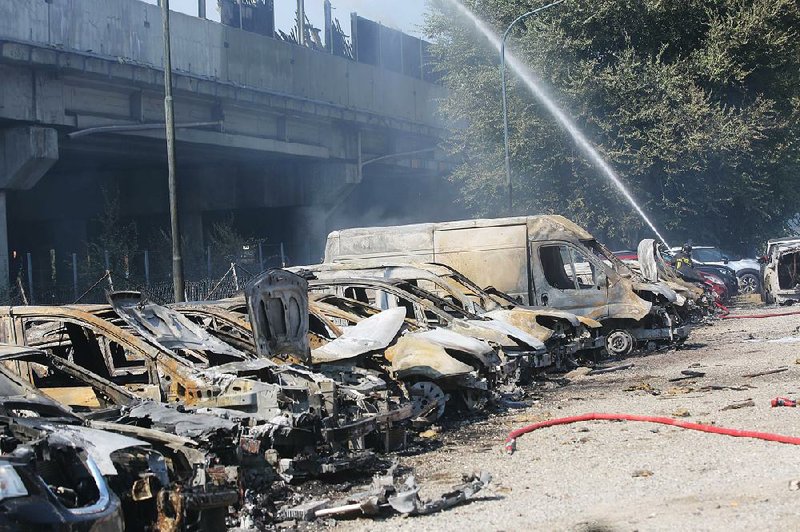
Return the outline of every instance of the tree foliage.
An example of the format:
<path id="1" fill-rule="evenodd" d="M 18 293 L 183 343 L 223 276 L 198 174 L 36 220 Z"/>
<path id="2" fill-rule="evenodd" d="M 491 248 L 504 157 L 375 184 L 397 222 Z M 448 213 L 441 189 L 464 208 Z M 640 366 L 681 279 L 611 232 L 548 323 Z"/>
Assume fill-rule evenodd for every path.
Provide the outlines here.
<path id="1" fill-rule="evenodd" d="M 800 4 L 795 0 L 569 0 L 519 24 L 509 38 L 509 49 L 538 75 L 556 101 L 575 121 L 620 175 L 647 212 L 676 244 L 685 239 L 742 249 L 754 247 L 766 237 L 779 235 L 800 209 L 800 34 Z M 451 178 L 460 186 L 464 203 L 477 215 L 497 215 L 506 213 L 502 114 L 498 53 L 448 1 L 435 3 L 426 28 L 434 40 L 434 59 L 449 91 L 441 110 L 451 129 L 448 146 L 460 162 Z M 508 84 L 511 152 L 515 194 L 514 214 L 562 213 L 614 242 L 633 244 L 647 233 L 641 220 L 511 71 Z M 528 0 L 462 0 L 465 5 L 501 34 L 515 17 L 542 4 Z"/>

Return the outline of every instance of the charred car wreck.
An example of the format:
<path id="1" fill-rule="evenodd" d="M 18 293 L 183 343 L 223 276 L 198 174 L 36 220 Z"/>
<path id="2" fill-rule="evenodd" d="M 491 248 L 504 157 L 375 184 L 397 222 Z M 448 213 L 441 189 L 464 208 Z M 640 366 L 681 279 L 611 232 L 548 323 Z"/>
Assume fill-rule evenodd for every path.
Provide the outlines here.
<path id="1" fill-rule="evenodd" d="M 767 253 L 764 259 L 763 279 L 764 301 L 769 304 L 792 305 L 800 302 L 800 239 L 794 238 L 771 240 L 768 244 Z"/>
<path id="2" fill-rule="evenodd" d="M 298 478 L 359 467 L 373 456 L 364 446 L 364 439 L 374 432 L 375 439 L 382 441 L 378 429 L 393 425 L 398 418 L 411 417 L 410 405 L 399 405 L 389 412 L 381 412 L 380 407 L 360 408 L 351 394 L 339 388 L 333 380 L 304 368 L 278 364 L 266 359 L 253 359 L 218 340 L 206 338 L 208 334 L 176 312 L 144 301 L 129 293 L 110 295 L 115 306 L 69 307 L 17 307 L 0 309 L 4 341 L 41 348 L 62 359 L 70 361 L 143 397 L 206 411 L 237 422 L 243 429 L 239 444 L 242 450 L 256 456 L 268 456 L 272 466 L 288 478 Z"/>
<path id="3" fill-rule="evenodd" d="M 44 404 L 59 404 L 58 412 L 72 420 L 69 429 L 72 439 L 87 439 L 86 449 L 99 465 L 113 459 L 114 449 L 93 442 L 107 441 L 135 442 L 148 450 L 119 460 L 126 470 L 109 482 L 122 503 L 128 526 L 135 528 L 160 528 L 166 530 L 179 530 L 188 525 L 214 528 L 224 525 L 228 509 L 239 502 L 238 464 L 236 445 L 239 430 L 235 423 L 214 416 L 180 411 L 175 407 L 140 398 L 120 387 L 69 362 L 35 349 L 8 346 L 0 348 L 0 378 L 19 387 Z"/>
<path id="4" fill-rule="evenodd" d="M 527 371 L 553 366 L 560 368 L 577 365 L 573 357 L 596 359 L 598 350 L 603 349 L 603 340 L 600 334 L 601 324 L 594 320 L 558 310 L 523 306 L 508 298 L 503 301 L 502 294 L 495 290 L 493 294 L 486 291 L 452 268 L 438 264 L 394 264 L 377 267 L 348 262 L 343 264 L 328 264 L 296 268 L 295 271 L 310 271 L 317 279 L 329 279 L 366 277 L 380 279 L 396 279 L 405 281 L 411 285 L 425 289 L 465 312 L 507 324 L 535 337 L 545 344 L 548 356 L 533 360 L 525 360 L 523 366 Z"/>

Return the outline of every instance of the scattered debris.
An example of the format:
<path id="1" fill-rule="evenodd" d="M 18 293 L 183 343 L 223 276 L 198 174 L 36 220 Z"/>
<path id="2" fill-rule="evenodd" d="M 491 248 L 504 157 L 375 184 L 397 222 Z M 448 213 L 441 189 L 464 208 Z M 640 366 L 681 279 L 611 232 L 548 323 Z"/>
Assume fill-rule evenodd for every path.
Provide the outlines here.
<path id="1" fill-rule="evenodd" d="M 683 386 L 673 386 L 665 390 L 665 394 L 670 395 L 681 395 L 693 392 L 694 388 Z"/>
<path id="2" fill-rule="evenodd" d="M 569 380 L 577 380 L 581 379 L 586 376 L 590 375 L 593 371 L 592 368 L 586 367 L 578 367 L 565 374 L 563 377 Z"/>
<path id="3" fill-rule="evenodd" d="M 465 476 L 462 484 L 456 486 L 439 498 L 429 501 L 422 501 L 419 497 L 420 488 L 413 474 L 400 481 L 396 463 L 385 475 L 376 474 L 369 489 L 336 501 L 315 501 L 282 510 L 280 515 L 288 519 L 312 520 L 312 518 L 333 517 L 339 519 L 395 513 L 412 516 L 417 515 L 425 515 L 438 512 L 462 503 L 470 499 L 491 482 L 492 476 L 486 471 Z"/>
<path id="4" fill-rule="evenodd" d="M 650 477 L 654 475 L 654 472 L 644 469 L 639 469 L 641 470 L 636 470 L 632 473 L 632 477 L 637 478 L 645 478 Z"/>
<path id="5" fill-rule="evenodd" d="M 738 409 L 750 407 L 754 407 L 756 405 L 752 399 L 748 399 L 743 401 L 735 403 L 730 404 L 722 408 L 721 411 L 725 411 Z"/>
<path id="6" fill-rule="evenodd" d="M 684 370 L 680 373 L 684 376 L 670 379 L 669 378 L 669 382 L 676 382 L 680 381 L 685 380 L 704 377 L 707 373 L 703 372 L 688 370 Z"/>
<path id="7" fill-rule="evenodd" d="M 601 368 L 597 368 L 592 370 L 587 374 L 594 375 L 614 372 L 629 369 L 635 366 L 631 363 L 629 364 L 625 364 L 608 367 Z"/>
<path id="8" fill-rule="evenodd" d="M 716 391 L 726 390 L 737 391 L 744 391 L 752 389 L 756 389 L 758 387 L 748 384 L 744 384 L 739 386 L 731 386 L 711 385 L 702 387 L 697 390 L 703 392 Z"/>
<path id="9" fill-rule="evenodd" d="M 440 433 L 440 429 L 437 427 L 432 427 L 432 428 L 420 433 L 419 436 L 424 439 L 432 439 L 438 437 Z"/>
<path id="10" fill-rule="evenodd" d="M 687 409 L 683 408 L 677 408 L 671 415 L 674 417 L 690 417 L 690 413 Z"/>
<path id="11" fill-rule="evenodd" d="M 790 481 L 789 486 L 790 491 L 796 491 L 800 490 L 800 480 L 794 480 Z"/>
<path id="12" fill-rule="evenodd" d="M 743 375 L 742 377 L 746 378 L 750 378 L 768 375 L 784 372 L 789 370 L 788 366 L 782 366 L 782 367 L 771 370 Z"/>
<path id="13" fill-rule="evenodd" d="M 631 386 L 624 388 L 623 391 L 628 392 L 639 391 L 643 391 L 649 393 L 653 395 L 660 395 L 660 391 L 654 387 L 650 383 L 646 381 L 642 381 Z"/>

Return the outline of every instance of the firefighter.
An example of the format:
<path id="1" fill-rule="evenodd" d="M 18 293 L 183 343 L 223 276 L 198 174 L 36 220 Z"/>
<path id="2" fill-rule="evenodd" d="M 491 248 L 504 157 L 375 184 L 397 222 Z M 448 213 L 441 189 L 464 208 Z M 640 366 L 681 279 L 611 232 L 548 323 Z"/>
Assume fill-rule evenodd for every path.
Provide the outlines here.
<path id="1" fill-rule="evenodd" d="M 680 251 L 676 253 L 674 259 L 675 267 L 679 275 L 686 281 L 703 283 L 704 281 L 703 277 L 693 267 L 693 263 L 691 255 L 692 247 L 690 244 L 686 243 L 682 247 Z"/>

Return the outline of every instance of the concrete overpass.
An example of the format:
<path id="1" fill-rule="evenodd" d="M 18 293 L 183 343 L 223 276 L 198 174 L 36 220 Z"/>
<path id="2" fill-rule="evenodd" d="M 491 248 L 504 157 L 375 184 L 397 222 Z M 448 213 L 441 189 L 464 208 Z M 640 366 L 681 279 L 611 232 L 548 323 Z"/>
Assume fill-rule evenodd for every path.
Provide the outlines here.
<path id="1" fill-rule="evenodd" d="M 442 131 L 436 116 L 435 100 L 443 95 L 442 88 L 421 79 L 179 13 L 171 13 L 179 189 L 187 256 L 202 249 L 211 222 L 225 212 L 235 212 L 269 238 L 287 242 L 297 260 L 313 260 L 337 210 L 354 210 L 346 204 L 360 184 L 372 178 L 400 182 L 399 191 L 441 174 L 444 169 L 434 150 Z M 57 254 L 73 252 L 92 238 L 92 221 L 103 211 L 102 188 L 111 184 L 120 191 L 122 217 L 166 225 L 167 205 L 163 99 L 161 8 L 135 0 L 2 0 L 0 8 L 0 279 L 8 278 L 8 250 L 53 249 Z"/>

